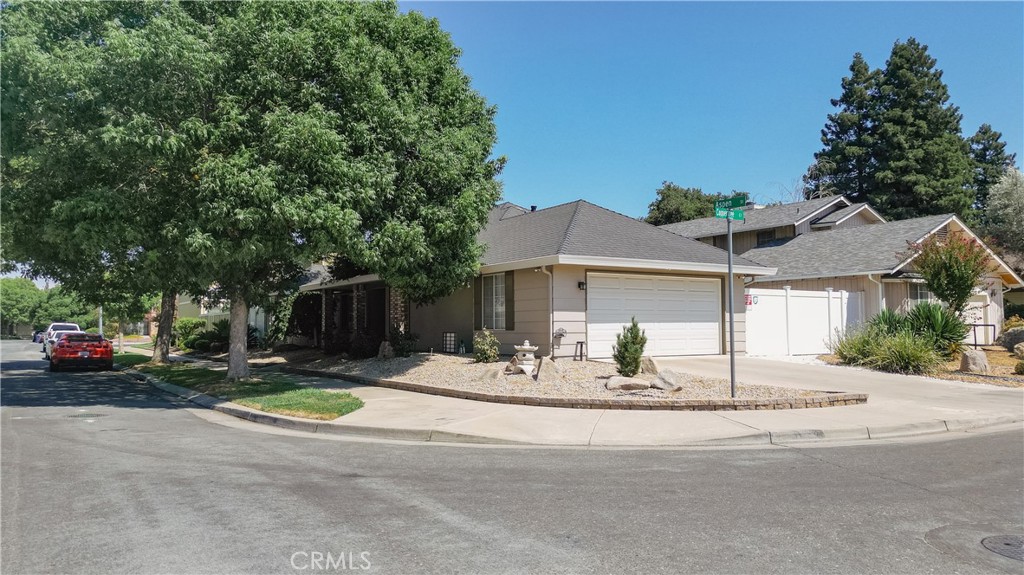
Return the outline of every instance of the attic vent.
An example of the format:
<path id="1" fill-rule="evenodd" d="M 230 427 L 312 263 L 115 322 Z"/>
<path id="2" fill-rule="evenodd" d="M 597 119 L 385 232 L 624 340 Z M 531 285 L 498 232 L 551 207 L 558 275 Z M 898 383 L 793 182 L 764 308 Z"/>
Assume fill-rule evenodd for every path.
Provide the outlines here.
<path id="1" fill-rule="evenodd" d="M 937 240 L 943 242 L 947 240 L 949 232 L 948 225 L 945 225 L 936 231 L 934 235 Z"/>

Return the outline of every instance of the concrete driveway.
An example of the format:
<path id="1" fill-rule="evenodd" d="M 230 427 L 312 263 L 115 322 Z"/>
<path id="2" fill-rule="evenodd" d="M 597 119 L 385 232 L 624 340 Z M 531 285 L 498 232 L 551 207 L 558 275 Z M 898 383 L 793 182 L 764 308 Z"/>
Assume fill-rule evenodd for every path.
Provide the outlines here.
<path id="1" fill-rule="evenodd" d="M 1024 389 L 892 374 L 851 367 L 806 364 L 763 358 L 736 357 L 737 380 L 742 383 L 870 394 L 868 402 L 862 405 L 820 409 L 767 412 L 733 412 L 728 415 L 733 420 L 760 427 L 765 424 L 776 430 L 852 427 L 873 427 L 872 437 L 881 436 L 898 426 L 905 429 L 917 425 L 923 431 L 931 427 L 938 431 L 943 421 L 951 431 L 959 423 L 993 421 L 1024 421 Z M 660 366 L 698 375 L 729 378 L 729 356 L 702 356 L 659 360 Z"/>

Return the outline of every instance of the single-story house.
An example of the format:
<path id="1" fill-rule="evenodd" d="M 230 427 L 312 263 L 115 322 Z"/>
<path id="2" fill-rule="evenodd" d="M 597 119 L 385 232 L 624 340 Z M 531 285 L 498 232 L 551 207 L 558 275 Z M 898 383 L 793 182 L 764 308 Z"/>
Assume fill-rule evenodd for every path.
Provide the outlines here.
<path id="1" fill-rule="evenodd" d="M 419 336 L 419 349 L 455 352 L 461 345 L 470 350 L 474 333 L 485 328 L 497 335 L 503 355 L 514 353 L 513 347 L 527 340 L 540 347 L 538 353 L 570 358 L 579 350 L 591 358 L 610 358 L 616 334 L 635 316 L 648 337 L 647 353 L 653 357 L 727 353 L 727 252 L 704 243 L 695 241 L 581 200 L 540 210 L 504 203 L 494 207 L 478 239 L 486 248 L 477 278 L 434 304 L 415 306 L 371 274 L 343 280 L 314 281 L 302 286 L 301 291 L 321 293 L 323 327 L 316 343 L 328 349 L 343 350 L 360 334 L 384 334 L 390 325 L 401 325 Z M 735 256 L 733 297 L 737 353 L 744 351 L 743 278 L 773 274 L 775 269 Z"/>

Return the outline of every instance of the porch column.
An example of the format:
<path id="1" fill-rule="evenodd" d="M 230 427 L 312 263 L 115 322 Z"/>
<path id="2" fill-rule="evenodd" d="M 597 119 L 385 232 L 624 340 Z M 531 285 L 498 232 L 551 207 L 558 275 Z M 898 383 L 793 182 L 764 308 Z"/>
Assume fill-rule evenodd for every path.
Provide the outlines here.
<path id="1" fill-rule="evenodd" d="M 400 290 L 388 287 L 388 324 L 387 329 L 390 333 L 391 329 L 396 327 L 403 332 L 409 331 L 409 311 L 408 300 Z"/>

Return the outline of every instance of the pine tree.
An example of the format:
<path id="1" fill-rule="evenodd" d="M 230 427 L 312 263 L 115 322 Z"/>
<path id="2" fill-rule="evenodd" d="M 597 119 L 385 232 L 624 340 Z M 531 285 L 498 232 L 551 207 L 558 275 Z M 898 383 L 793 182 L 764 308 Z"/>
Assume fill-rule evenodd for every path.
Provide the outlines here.
<path id="1" fill-rule="evenodd" d="M 974 207 L 978 216 L 978 221 L 984 221 L 990 189 L 999 181 L 1009 167 L 1014 165 L 1016 154 L 1006 154 L 1006 143 L 1001 140 L 1002 136 L 1000 132 L 993 130 L 989 124 L 982 124 L 976 133 L 968 140 L 974 165 L 974 178 L 973 183 L 975 196 Z"/>
<path id="2" fill-rule="evenodd" d="M 856 202 L 865 201 L 872 188 L 873 164 L 871 155 L 875 139 L 872 133 L 875 113 L 877 82 L 880 74 L 878 70 L 871 71 L 861 54 L 856 53 L 850 67 L 850 76 L 842 79 L 842 94 L 840 98 L 831 100 L 831 104 L 840 109 L 835 113 L 829 115 L 827 124 L 821 133 L 821 140 L 824 145 L 823 150 L 815 154 L 815 162 L 804 177 L 806 188 L 805 194 L 807 198 L 834 195 L 844 195 Z"/>
<path id="3" fill-rule="evenodd" d="M 880 80 L 876 154 L 878 168 L 875 175 L 876 191 L 869 196 L 874 206 L 891 219 L 904 219 L 926 215 L 952 212 L 964 218 L 969 216 L 974 199 L 971 187 L 973 167 L 968 146 L 961 134 L 959 109 L 948 102 L 948 89 L 942 81 L 942 71 L 935 68 L 936 60 L 928 55 L 926 46 L 911 38 L 907 42 L 895 44 Z"/>

